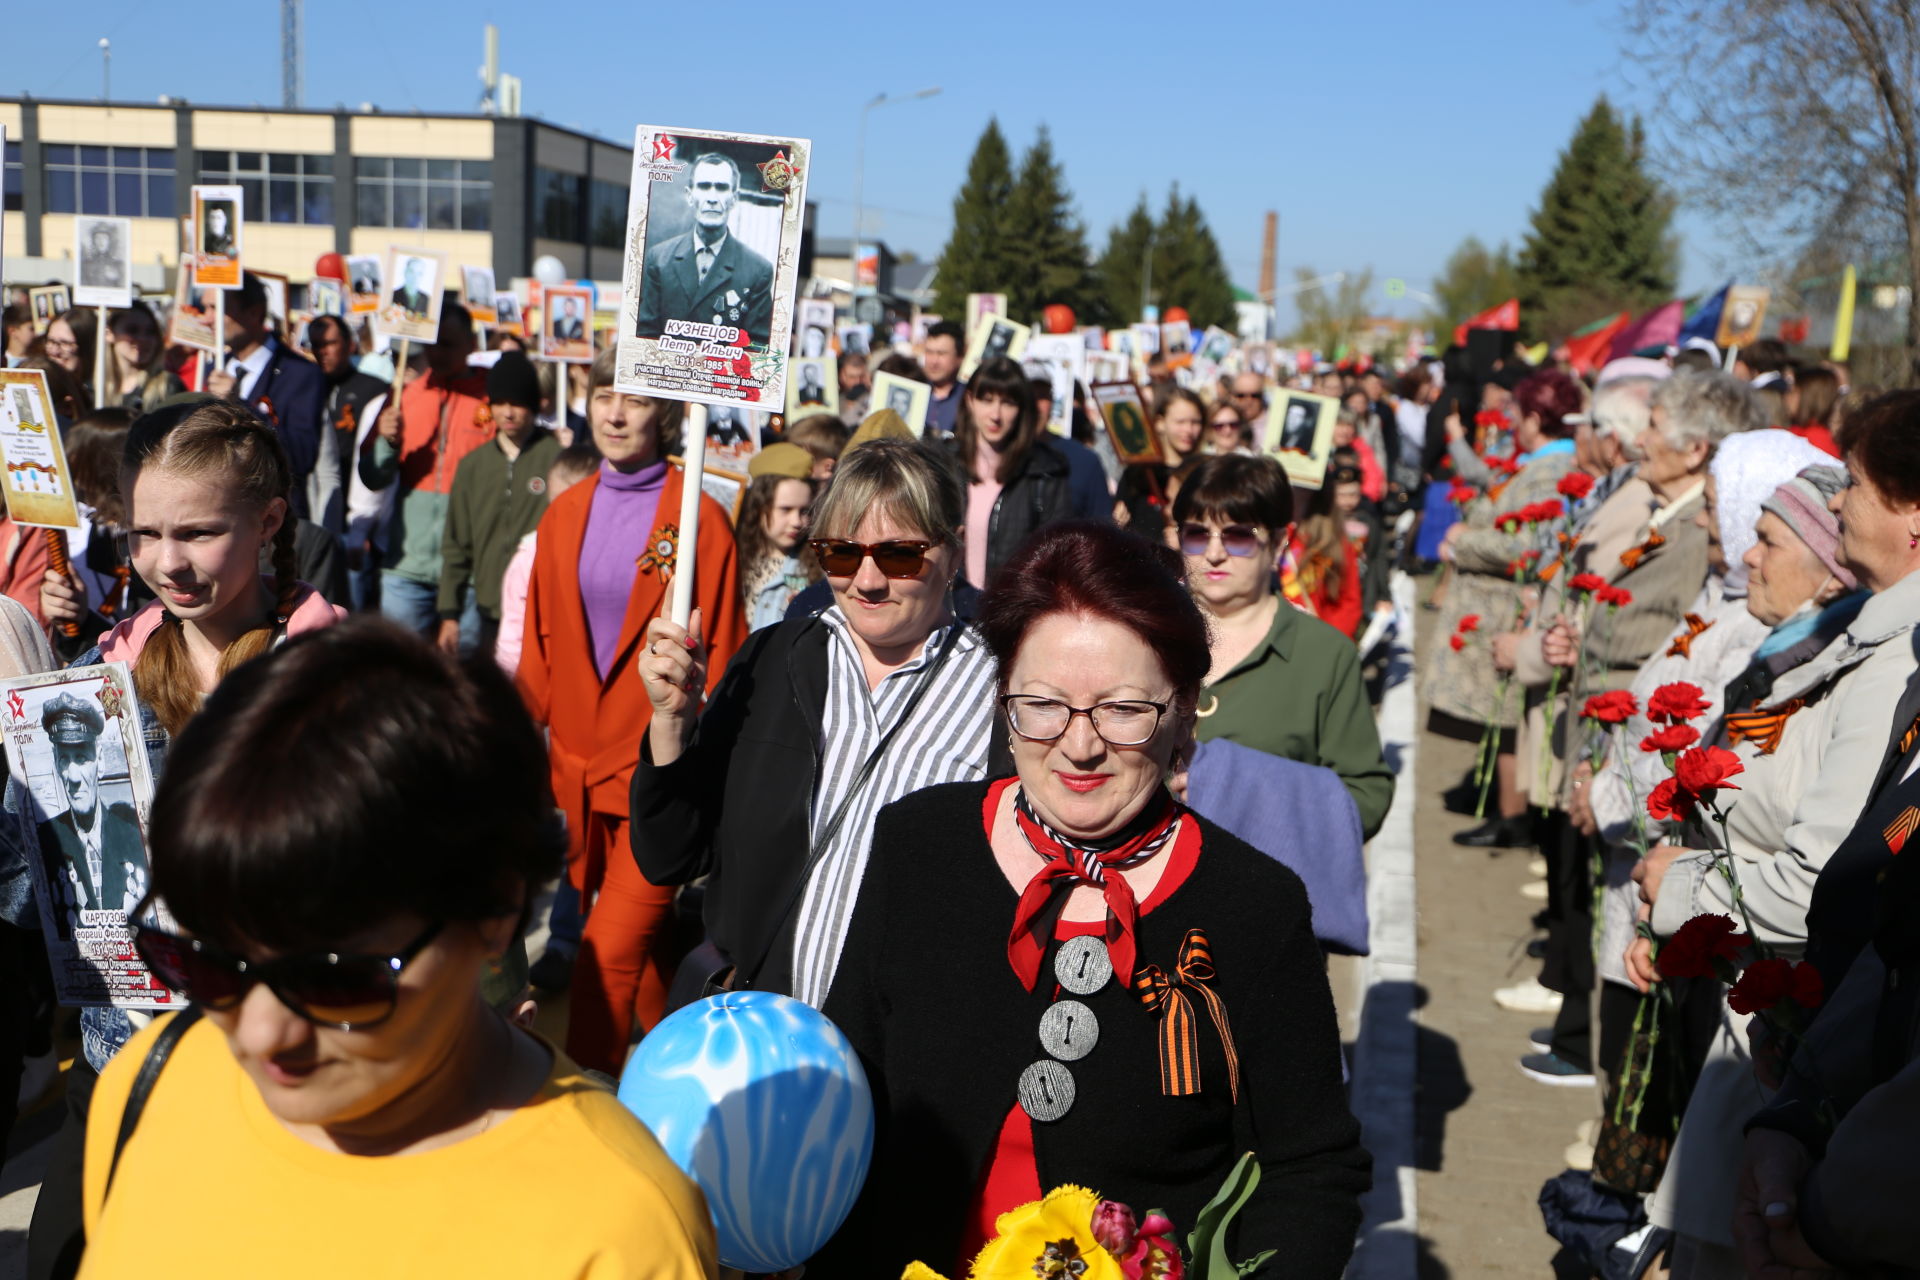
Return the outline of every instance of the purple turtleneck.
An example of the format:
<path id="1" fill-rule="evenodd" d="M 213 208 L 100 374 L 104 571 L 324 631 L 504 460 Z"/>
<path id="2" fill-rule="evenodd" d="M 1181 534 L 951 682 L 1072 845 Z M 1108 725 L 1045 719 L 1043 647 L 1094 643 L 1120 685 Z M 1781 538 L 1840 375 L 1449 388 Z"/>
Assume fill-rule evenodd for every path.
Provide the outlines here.
<path id="1" fill-rule="evenodd" d="M 603 460 L 591 504 L 579 561 L 579 584 L 597 671 L 603 679 L 616 656 L 639 559 L 645 554 L 668 468 L 663 459 L 632 472 L 622 472 Z"/>

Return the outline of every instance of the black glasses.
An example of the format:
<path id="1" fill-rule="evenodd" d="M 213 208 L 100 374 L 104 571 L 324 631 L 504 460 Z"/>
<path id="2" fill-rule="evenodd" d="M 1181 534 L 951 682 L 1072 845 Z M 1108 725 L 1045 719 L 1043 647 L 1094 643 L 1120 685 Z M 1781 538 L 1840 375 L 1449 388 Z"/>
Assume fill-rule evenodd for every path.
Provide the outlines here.
<path id="1" fill-rule="evenodd" d="M 1097 734 L 1111 746 L 1138 746 L 1151 740 L 1170 704 L 1141 700 L 1124 700 L 1104 702 L 1088 708 L 1074 707 L 1058 700 L 1026 695 L 1003 695 L 1000 700 L 1008 715 L 1010 726 L 1017 735 L 1032 741 L 1051 742 L 1064 735 L 1075 716 L 1085 715 Z"/>
<path id="2" fill-rule="evenodd" d="M 317 1025 L 342 1030 L 361 1030 L 379 1025 L 391 1016 L 397 1003 L 399 973 L 442 931 L 443 922 L 435 922 L 395 955 L 353 955 L 328 952 L 290 955 L 257 964 L 235 957 L 200 939 L 182 937 L 138 922 L 132 926 L 135 948 L 151 972 L 170 989 L 206 1008 L 222 1010 L 236 1006 L 257 983 L 264 983 L 292 1012 Z"/>
<path id="3" fill-rule="evenodd" d="M 871 557 L 882 574 L 889 579 L 916 578 L 923 570 L 927 554 L 934 544 L 925 540 L 893 540 L 870 544 L 841 539 L 813 539 L 809 544 L 819 560 L 824 571 L 830 576 L 849 577 L 856 574 L 866 558 Z"/>
<path id="4" fill-rule="evenodd" d="M 1256 554 L 1264 544 L 1262 531 L 1254 526 L 1245 524 L 1232 524 L 1219 530 L 1218 536 L 1226 553 L 1236 557 L 1248 557 Z M 1179 526 L 1180 547 L 1183 555 L 1200 556 L 1207 554 L 1215 534 L 1206 525 L 1187 521 Z"/>

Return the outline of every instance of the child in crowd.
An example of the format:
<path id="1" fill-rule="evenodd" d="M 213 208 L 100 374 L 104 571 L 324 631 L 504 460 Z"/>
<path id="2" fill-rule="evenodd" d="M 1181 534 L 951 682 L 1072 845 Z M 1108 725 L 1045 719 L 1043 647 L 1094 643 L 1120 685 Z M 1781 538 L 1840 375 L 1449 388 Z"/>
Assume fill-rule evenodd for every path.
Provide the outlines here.
<path id="1" fill-rule="evenodd" d="M 821 574 L 805 547 L 816 484 L 809 476 L 814 460 L 802 447 L 781 441 L 754 455 L 748 467 L 753 480 L 743 500 L 735 530 L 741 565 L 740 578 L 750 631 L 781 621 L 795 596 Z"/>
<path id="2" fill-rule="evenodd" d="M 502 576 L 499 627 L 494 650 L 495 659 L 510 676 L 517 669 L 522 649 L 527 595 L 538 538 L 538 527 L 522 536 Z M 550 506 L 568 489 L 599 468 L 600 454 L 590 442 L 582 441 L 566 448 L 554 456 L 546 471 L 547 502 Z"/>
<path id="3" fill-rule="evenodd" d="M 852 431 L 834 415 L 816 413 L 800 417 L 785 430 L 784 440 L 806 450 L 814 458 L 809 477 L 819 482 L 830 480 L 839 457 L 846 449 Z"/>

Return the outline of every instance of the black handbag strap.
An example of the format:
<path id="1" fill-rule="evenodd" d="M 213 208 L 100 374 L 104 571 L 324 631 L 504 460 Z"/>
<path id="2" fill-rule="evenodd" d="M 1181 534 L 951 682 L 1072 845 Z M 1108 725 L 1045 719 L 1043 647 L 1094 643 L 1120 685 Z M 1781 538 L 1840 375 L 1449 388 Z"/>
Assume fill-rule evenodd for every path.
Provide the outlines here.
<path id="1" fill-rule="evenodd" d="M 134 1133 L 159 1077 L 177 1044 L 200 1017 L 202 1011 L 198 1005 L 191 1005 L 168 1020 L 150 1047 L 137 1073 L 122 1114 L 102 1198 L 103 1207 L 110 1190 L 123 1152 Z"/>
<path id="2" fill-rule="evenodd" d="M 751 989 L 793 913 L 800 904 L 812 874 L 830 847 L 858 798 L 876 770 L 889 745 L 913 715 L 954 649 L 967 624 L 955 617 L 933 661 L 925 669 L 901 712 L 868 755 L 851 781 L 839 805 L 814 841 L 789 897 L 750 966 L 736 969 L 734 986 L 739 989 Z"/>

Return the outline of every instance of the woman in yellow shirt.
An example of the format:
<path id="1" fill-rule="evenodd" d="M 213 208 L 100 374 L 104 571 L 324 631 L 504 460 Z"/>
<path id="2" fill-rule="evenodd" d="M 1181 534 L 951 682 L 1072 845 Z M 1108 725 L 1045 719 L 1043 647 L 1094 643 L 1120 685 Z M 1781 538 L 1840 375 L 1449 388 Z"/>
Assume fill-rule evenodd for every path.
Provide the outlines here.
<path id="1" fill-rule="evenodd" d="M 460 665 L 390 624 L 368 618 L 325 630 L 233 672 L 176 740 L 151 820 L 152 896 L 172 919 L 139 910 L 138 947 L 155 973 L 205 1011 L 168 1056 L 123 1145 L 121 1123 L 143 1063 L 173 1018 L 156 1021 L 102 1072 L 87 1131 L 84 1277 L 514 1277 L 643 1277 L 688 1280 L 716 1275 L 715 1233 L 702 1195 L 613 1096 L 546 1043 L 517 1029 L 481 998 L 482 972 L 513 943 L 534 888 L 556 871 L 564 842 L 554 827 L 543 749 L 519 700 L 491 663 Z"/>

